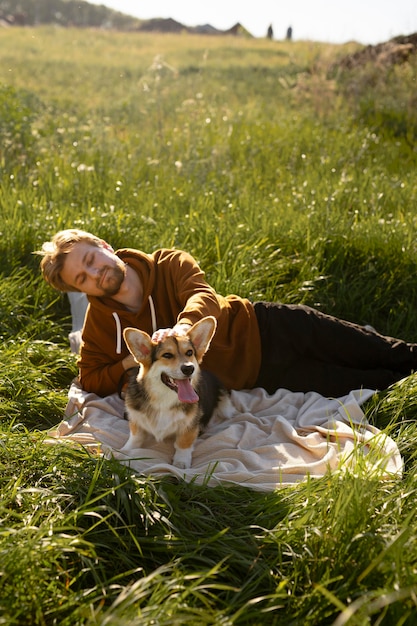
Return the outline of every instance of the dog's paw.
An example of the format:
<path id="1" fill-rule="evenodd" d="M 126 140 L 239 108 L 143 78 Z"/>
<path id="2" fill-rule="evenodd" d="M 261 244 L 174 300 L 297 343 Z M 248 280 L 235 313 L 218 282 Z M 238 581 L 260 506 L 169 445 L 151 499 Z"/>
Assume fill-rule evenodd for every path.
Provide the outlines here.
<path id="1" fill-rule="evenodd" d="M 140 448 L 141 447 L 143 443 L 143 439 L 134 438 L 130 437 L 125 444 L 119 451 L 125 454 L 127 454 L 134 449 Z"/>
<path id="2" fill-rule="evenodd" d="M 177 449 L 175 453 L 173 458 L 173 462 L 172 462 L 174 466 L 180 469 L 188 469 L 191 467 L 192 459 L 192 449 Z"/>
<path id="3" fill-rule="evenodd" d="M 173 465 L 179 469 L 189 469 L 190 467 L 190 466 L 180 461 L 173 461 Z"/>

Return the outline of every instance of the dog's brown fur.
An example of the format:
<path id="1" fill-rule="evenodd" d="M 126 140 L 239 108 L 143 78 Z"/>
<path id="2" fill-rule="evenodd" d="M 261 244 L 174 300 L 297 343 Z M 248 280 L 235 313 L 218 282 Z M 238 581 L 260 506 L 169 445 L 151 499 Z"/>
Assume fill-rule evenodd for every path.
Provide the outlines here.
<path id="1" fill-rule="evenodd" d="M 140 366 L 138 374 L 127 387 L 125 399 L 130 428 L 130 437 L 121 451 L 125 452 L 141 447 L 148 432 L 158 441 L 174 436 L 175 453 L 172 464 L 182 468 L 190 468 L 194 443 L 202 427 L 206 425 L 216 410 L 227 416 L 232 412 L 229 395 L 216 378 L 210 373 L 199 368 L 203 357 L 209 346 L 216 329 L 216 321 L 214 317 L 206 317 L 193 325 L 185 336 L 169 336 L 159 343 L 153 342 L 148 334 L 133 328 L 125 328 L 124 335 L 126 344 Z"/>

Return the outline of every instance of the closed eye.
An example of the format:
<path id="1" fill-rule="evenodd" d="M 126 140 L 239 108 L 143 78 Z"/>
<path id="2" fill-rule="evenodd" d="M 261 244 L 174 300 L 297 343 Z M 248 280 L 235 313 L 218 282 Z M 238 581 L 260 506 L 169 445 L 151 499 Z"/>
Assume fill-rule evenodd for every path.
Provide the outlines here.
<path id="1" fill-rule="evenodd" d="M 86 275 L 84 272 L 80 272 L 75 278 L 74 282 L 75 286 L 79 288 L 85 281 L 86 279 Z"/>
<path id="2" fill-rule="evenodd" d="M 84 256 L 83 261 L 83 265 L 86 267 L 91 267 L 94 261 L 94 253 L 89 253 Z M 78 288 L 85 282 L 86 278 L 86 273 L 82 272 L 76 276 L 75 283 Z"/>

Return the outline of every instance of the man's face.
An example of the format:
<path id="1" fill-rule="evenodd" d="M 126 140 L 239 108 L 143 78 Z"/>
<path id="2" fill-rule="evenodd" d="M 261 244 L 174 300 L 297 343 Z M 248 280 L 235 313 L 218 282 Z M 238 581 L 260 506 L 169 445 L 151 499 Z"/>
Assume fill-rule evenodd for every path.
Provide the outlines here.
<path id="1" fill-rule="evenodd" d="M 126 274 L 126 268 L 123 262 L 111 251 L 103 247 L 98 247 L 86 242 L 77 242 L 73 247 L 71 251 L 67 253 L 61 273 L 61 278 L 67 285 L 92 296 L 113 296 L 118 293 L 125 278 Z"/>

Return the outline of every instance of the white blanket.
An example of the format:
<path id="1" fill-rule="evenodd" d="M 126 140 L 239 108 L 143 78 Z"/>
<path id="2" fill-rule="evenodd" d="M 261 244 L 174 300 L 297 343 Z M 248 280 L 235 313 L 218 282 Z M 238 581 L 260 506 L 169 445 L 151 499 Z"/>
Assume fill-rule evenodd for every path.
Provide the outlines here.
<path id="1" fill-rule="evenodd" d="M 261 388 L 248 391 L 232 391 L 231 398 L 237 414 L 231 418 L 214 418 L 195 444 L 191 469 L 177 469 L 171 464 L 174 448 L 172 440 L 157 443 L 150 438 L 143 448 L 131 451 L 129 455 L 118 452 L 127 440 L 129 429 L 128 422 L 123 419 L 124 403 L 116 394 L 102 399 L 94 394 L 84 392 L 75 381 L 71 387 L 64 421 L 50 434 L 54 440 L 74 441 L 88 447 L 98 448 L 104 454 L 114 456 L 140 474 L 157 476 L 172 475 L 185 480 L 212 485 L 232 483 L 263 491 L 268 491 L 304 480 L 308 477 L 321 477 L 327 473 L 363 467 L 368 475 L 373 472 L 381 478 L 400 476 L 403 464 L 398 448 L 392 439 L 367 422 L 360 405 L 373 394 L 373 390 L 357 390 L 342 398 L 328 399 L 316 393 L 294 393 L 282 388 L 270 396 Z"/>

